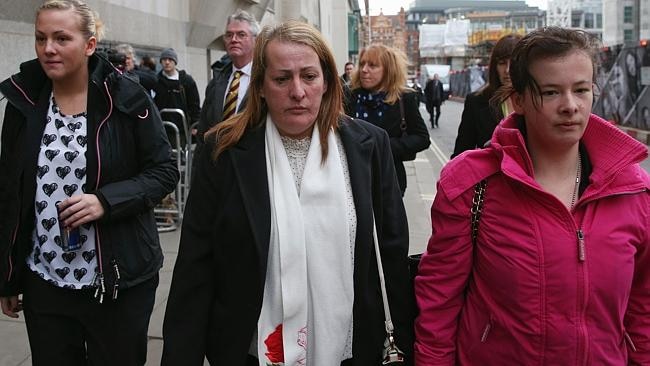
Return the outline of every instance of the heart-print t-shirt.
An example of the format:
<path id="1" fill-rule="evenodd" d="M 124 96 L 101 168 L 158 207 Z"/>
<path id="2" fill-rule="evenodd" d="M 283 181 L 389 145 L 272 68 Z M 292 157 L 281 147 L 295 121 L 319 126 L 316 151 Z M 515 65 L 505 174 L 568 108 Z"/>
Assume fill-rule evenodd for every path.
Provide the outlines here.
<path id="1" fill-rule="evenodd" d="M 73 289 L 80 289 L 92 286 L 97 266 L 94 225 L 88 224 L 79 227 L 81 246 L 79 250 L 63 251 L 56 204 L 72 196 L 86 193 L 86 170 L 87 122 L 85 113 L 68 117 L 60 112 L 52 94 L 45 127 L 41 143 L 36 177 L 37 185 L 35 197 L 35 213 L 36 221 L 33 236 L 33 250 L 27 260 L 28 267 L 45 280 L 56 286 Z"/>

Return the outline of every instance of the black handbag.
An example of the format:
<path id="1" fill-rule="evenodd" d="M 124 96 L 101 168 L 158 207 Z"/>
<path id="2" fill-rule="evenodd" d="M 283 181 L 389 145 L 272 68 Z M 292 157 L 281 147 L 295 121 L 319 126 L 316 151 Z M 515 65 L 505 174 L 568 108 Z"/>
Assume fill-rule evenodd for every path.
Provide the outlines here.
<path id="1" fill-rule="evenodd" d="M 403 100 L 400 97 L 399 102 L 400 110 L 400 114 L 401 118 L 400 123 L 401 136 L 404 137 L 408 135 L 407 130 L 407 125 L 405 117 Z M 408 152 L 403 154 L 400 158 L 403 161 L 411 161 L 415 160 L 417 152 Z"/>
<path id="2" fill-rule="evenodd" d="M 474 190 L 474 195 L 472 201 L 472 206 L 470 210 L 471 216 L 470 215 L 471 227 L 471 235 L 472 245 L 476 247 L 478 233 L 479 223 L 483 207 L 484 198 L 487 182 L 485 178 L 475 185 Z M 413 284 L 417 274 L 420 261 L 422 257 L 422 253 L 419 254 L 409 255 L 408 260 L 409 270 Z"/>

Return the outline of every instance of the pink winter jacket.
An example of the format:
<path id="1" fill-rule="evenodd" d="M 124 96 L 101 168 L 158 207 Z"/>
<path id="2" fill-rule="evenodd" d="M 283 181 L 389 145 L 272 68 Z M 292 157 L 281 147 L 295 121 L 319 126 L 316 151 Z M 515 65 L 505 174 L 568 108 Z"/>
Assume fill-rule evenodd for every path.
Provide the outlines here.
<path id="1" fill-rule="evenodd" d="M 441 173 L 437 195 L 431 209 L 432 231 L 427 250 L 421 261 L 415 287 L 420 314 L 416 321 L 415 361 L 420 365 L 650 365 L 650 177 L 637 163 L 648 157 L 647 148 L 593 114 L 582 140 L 592 167 L 588 185 L 571 212 L 558 199 L 542 190 L 533 178 L 532 164 L 521 134 L 512 115 L 498 126 L 487 149 L 466 152 L 449 163 Z M 470 210 L 475 184 L 486 177 L 487 185 L 477 244 L 474 248 L 470 236 Z"/>

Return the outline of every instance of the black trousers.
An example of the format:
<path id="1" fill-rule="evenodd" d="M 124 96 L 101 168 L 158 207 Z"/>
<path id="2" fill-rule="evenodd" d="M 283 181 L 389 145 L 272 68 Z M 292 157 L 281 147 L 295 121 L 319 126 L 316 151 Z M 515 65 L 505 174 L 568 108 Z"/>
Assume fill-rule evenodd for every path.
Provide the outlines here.
<path id="1" fill-rule="evenodd" d="M 71 290 L 57 287 L 49 284 L 32 272 L 28 270 L 23 297 L 24 311 L 33 364 L 35 366 L 45 365 L 49 366 L 60 365 L 72 366 L 81 365 L 145 365 L 147 353 L 147 333 L 149 322 L 155 299 L 155 293 L 159 280 L 158 275 L 134 287 L 120 291 L 117 301 L 113 301 L 109 295 L 104 299 L 104 303 L 100 304 L 93 298 L 94 290 Z"/>
<path id="2" fill-rule="evenodd" d="M 431 116 L 430 120 L 431 124 L 436 126 L 438 125 L 438 121 L 440 117 L 441 111 L 441 103 L 439 102 L 434 102 L 432 106 Z"/>

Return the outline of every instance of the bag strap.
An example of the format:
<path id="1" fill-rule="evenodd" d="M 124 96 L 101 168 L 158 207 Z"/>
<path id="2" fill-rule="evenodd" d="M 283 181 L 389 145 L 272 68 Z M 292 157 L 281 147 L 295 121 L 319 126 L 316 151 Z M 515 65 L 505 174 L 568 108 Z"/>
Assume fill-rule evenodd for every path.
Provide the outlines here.
<path id="1" fill-rule="evenodd" d="M 406 133 L 407 127 L 406 121 L 405 119 L 404 106 L 402 98 L 399 98 L 400 114 L 401 118 L 400 123 L 400 128 L 403 133 Z"/>
<path id="2" fill-rule="evenodd" d="M 382 354 L 382 365 L 387 365 L 400 364 L 404 362 L 404 353 L 398 348 L 393 335 L 394 327 L 392 321 L 385 283 L 385 279 L 381 257 L 378 240 L 376 224 L 373 211 L 373 232 L 374 246 L 380 282 L 381 291 L 385 317 L 385 330 L 387 335 L 384 344 L 384 348 Z"/>
<path id="3" fill-rule="evenodd" d="M 479 223 L 482 211 L 487 181 L 485 178 L 475 185 L 474 194 L 472 201 L 472 206 L 470 210 L 471 216 L 471 237 L 473 246 L 476 246 L 477 242 Z"/>
<path id="4" fill-rule="evenodd" d="M 381 257 L 379 246 L 375 219 L 374 216 L 374 211 L 373 214 L 373 231 L 374 247 L 379 275 L 380 284 L 383 304 L 385 316 L 385 328 L 388 335 L 392 335 L 394 328 L 392 321 L 385 283 L 385 279 Z"/>

